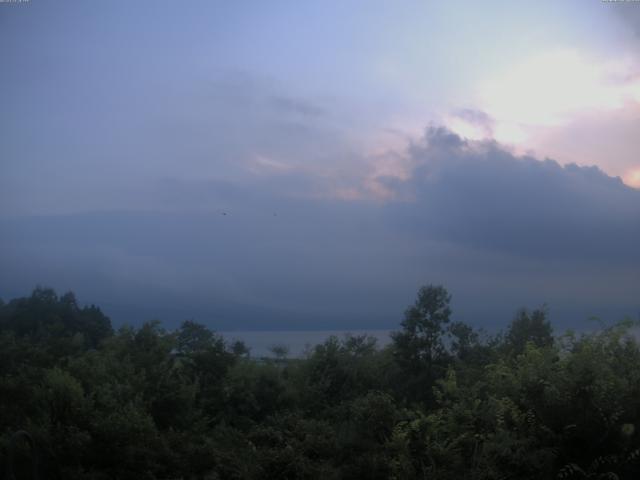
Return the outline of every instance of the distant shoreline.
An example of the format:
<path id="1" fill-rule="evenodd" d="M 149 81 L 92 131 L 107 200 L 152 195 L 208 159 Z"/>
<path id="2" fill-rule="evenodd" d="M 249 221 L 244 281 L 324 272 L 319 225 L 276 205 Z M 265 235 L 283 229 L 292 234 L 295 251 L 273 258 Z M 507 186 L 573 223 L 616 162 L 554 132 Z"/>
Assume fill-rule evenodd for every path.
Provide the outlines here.
<path id="1" fill-rule="evenodd" d="M 263 331 L 252 330 L 242 331 L 217 331 L 227 340 L 242 340 L 250 349 L 251 357 L 274 356 L 269 347 L 276 345 L 283 345 L 289 348 L 288 357 L 299 357 L 303 355 L 307 347 L 312 347 L 323 342 L 331 336 L 342 338 L 346 335 L 350 334 L 355 336 L 366 335 L 376 338 L 378 347 L 383 347 L 391 342 L 390 333 L 395 330 L 378 329 L 364 330 L 348 329 L 344 330 L 297 330 Z"/>

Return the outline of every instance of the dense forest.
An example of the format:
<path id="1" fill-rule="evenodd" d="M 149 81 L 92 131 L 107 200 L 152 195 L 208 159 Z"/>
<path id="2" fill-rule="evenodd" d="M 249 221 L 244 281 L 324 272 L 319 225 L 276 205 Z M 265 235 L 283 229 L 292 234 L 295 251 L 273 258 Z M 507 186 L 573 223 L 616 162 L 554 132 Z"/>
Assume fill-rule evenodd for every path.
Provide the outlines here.
<path id="1" fill-rule="evenodd" d="M 588 332 L 554 335 L 546 310 L 519 311 L 502 332 L 490 335 L 451 319 L 450 296 L 442 286 L 422 287 L 387 347 L 379 348 L 370 336 L 332 337 L 311 349 L 303 358 L 287 358 L 285 349 L 276 349 L 272 358 L 253 358 L 244 344 L 229 342 L 200 323 L 185 321 L 176 331 L 167 331 L 156 321 L 134 328 L 126 325 L 114 332 L 110 321 L 97 306 L 81 307 L 72 292 L 59 296 L 52 289 L 36 288 L 30 296 L 0 303 L 0 462 L 5 478 L 116 479 L 451 479 L 640 478 L 640 346 L 633 333 L 637 323 L 630 320 Z"/>

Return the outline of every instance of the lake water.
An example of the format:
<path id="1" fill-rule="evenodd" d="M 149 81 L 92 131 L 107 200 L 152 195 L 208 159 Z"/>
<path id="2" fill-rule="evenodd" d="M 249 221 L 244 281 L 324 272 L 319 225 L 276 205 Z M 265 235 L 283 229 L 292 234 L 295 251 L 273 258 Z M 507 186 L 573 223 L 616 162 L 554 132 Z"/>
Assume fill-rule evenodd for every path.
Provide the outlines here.
<path id="1" fill-rule="evenodd" d="M 269 349 L 275 345 L 283 345 L 289 348 L 289 357 L 295 357 L 302 356 L 307 348 L 312 347 L 323 342 L 333 335 L 341 339 L 347 334 L 358 335 L 362 335 L 366 334 L 376 338 L 378 347 L 382 347 L 388 344 L 391 340 L 390 336 L 391 330 L 322 330 L 318 331 L 247 331 L 217 332 L 223 335 L 226 341 L 241 340 L 251 349 L 251 356 L 255 357 L 268 356 L 274 356 Z"/>

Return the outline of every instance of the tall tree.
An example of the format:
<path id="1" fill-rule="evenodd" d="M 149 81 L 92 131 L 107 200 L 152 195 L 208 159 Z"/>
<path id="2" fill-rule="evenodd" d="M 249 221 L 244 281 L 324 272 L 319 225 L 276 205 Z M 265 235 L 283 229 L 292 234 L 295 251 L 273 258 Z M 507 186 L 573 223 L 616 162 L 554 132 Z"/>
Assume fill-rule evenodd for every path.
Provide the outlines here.
<path id="1" fill-rule="evenodd" d="M 416 302 L 405 311 L 405 318 L 401 323 L 402 331 L 393 333 L 394 353 L 400 366 L 410 378 L 408 387 L 410 395 L 419 398 L 430 397 L 431 385 L 440 372 L 444 370 L 442 363 L 448 355 L 443 340 L 451 314 L 450 304 L 451 296 L 443 286 L 428 285 L 421 287 L 418 292 Z"/>

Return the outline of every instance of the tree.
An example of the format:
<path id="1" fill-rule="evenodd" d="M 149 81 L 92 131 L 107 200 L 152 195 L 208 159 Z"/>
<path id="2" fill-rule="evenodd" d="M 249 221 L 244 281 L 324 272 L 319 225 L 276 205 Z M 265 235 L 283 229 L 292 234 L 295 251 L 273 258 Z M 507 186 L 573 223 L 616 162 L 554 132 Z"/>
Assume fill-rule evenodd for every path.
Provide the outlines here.
<path id="1" fill-rule="evenodd" d="M 478 345 L 478 333 L 474 331 L 472 327 L 462 322 L 453 322 L 449 328 L 449 333 L 451 337 L 451 343 L 450 347 L 453 354 L 460 359 L 466 359 L 469 355 L 474 347 Z"/>
<path id="2" fill-rule="evenodd" d="M 285 362 L 290 353 L 290 349 L 288 345 L 282 344 L 274 344 L 268 349 L 275 357 L 278 362 Z"/>
<path id="3" fill-rule="evenodd" d="M 113 334 L 110 319 L 97 307 L 93 305 L 87 307 L 79 308 L 75 295 L 71 291 L 59 297 L 51 288 L 36 287 L 30 297 L 26 297 L 14 299 L 4 306 L 0 305 L 0 328 L 13 331 L 18 337 L 28 337 L 35 341 L 56 339 L 58 344 L 55 348 L 49 348 L 63 355 L 69 353 L 67 348 L 60 348 L 65 345 L 65 340 L 70 340 L 78 334 L 77 339 L 82 338 L 83 347 L 96 348 L 99 343 Z"/>
<path id="4" fill-rule="evenodd" d="M 545 347 L 553 344 L 553 330 L 550 323 L 547 319 L 548 313 L 544 306 L 530 313 L 525 309 L 520 310 L 508 328 L 505 340 L 506 350 L 515 355 L 522 353 L 525 349 L 527 343 L 530 342 L 539 347 Z"/>
<path id="5" fill-rule="evenodd" d="M 401 324 L 404 330 L 392 334 L 396 358 L 400 366 L 410 378 L 408 388 L 410 395 L 419 398 L 430 398 L 431 383 L 445 370 L 435 372 L 447 355 L 443 340 L 446 326 L 449 322 L 451 313 L 450 304 L 451 296 L 443 286 L 428 285 L 420 288 L 415 304 L 405 311 L 405 317 Z"/>
<path id="6" fill-rule="evenodd" d="M 204 352 L 213 347 L 219 340 L 212 331 L 205 326 L 192 320 L 186 320 L 181 325 L 179 330 L 177 331 L 176 346 L 177 351 L 181 354 L 188 355 Z"/>

